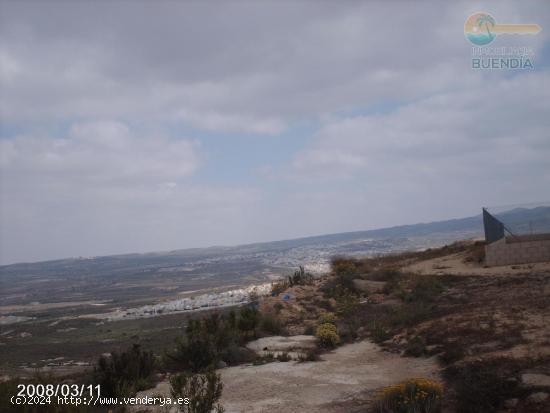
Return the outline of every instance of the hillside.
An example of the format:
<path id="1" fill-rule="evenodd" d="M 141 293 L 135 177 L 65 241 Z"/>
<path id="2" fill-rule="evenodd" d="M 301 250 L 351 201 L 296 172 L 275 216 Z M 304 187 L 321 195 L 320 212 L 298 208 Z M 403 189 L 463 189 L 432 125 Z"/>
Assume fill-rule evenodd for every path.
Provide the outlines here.
<path id="1" fill-rule="evenodd" d="M 479 262 L 481 245 L 470 243 L 459 243 L 441 249 L 383 257 L 353 260 L 341 259 L 333 265 L 333 274 L 315 285 L 291 287 L 285 293 L 293 299 L 282 303 L 279 297 L 268 298 L 262 305 L 262 311 L 278 313 L 287 330 L 295 334 L 311 331 L 323 318 L 327 311 L 337 314 L 336 326 L 343 342 L 348 343 L 321 357 L 322 362 L 282 366 L 278 363 L 259 367 L 233 368 L 221 371 L 229 390 L 224 399 L 226 405 L 236 411 L 256 411 L 254 406 L 261 405 L 264 412 L 278 411 L 298 405 L 302 411 L 329 412 L 377 412 L 376 401 L 382 388 L 411 377 L 425 377 L 444 383 L 443 411 L 471 412 L 515 412 L 522 413 L 549 412 L 550 386 L 550 263 L 486 268 Z M 349 296 L 343 300 L 330 291 L 332 287 L 353 278 L 352 288 L 361 300 L 350 309 Z M 285 390 L 286 376 L 292 384 Z M 251 396 L 245 389 L 255 389 Z M 264 352 L 274 351 L 276 347 L 268 348 Z"/>
<path id="2" fill-rule="evenodd" d="M 327 270 L 330 258 L 336 255 L 365 256 L 435 247 L 458 240 L 482 236 L 481 215 L 464 218 L 363 231 L 343 233 L 229 247 L 200 248 L 149 253 L 66 259 L 43 262 L 14 264 L 0 267 L 0 306 L 17 305 L 33 302 L 45 303 L 63 301 L 117 300 L 122 305 L 129 300 L 145 304 L 171 298 L 176 294 L 189 291 L 249 284 L 268 281 L 303 264 L 309 271 L 321 273 Z M 550 229 L 550 206 L 531 209 L 515 209 L 498 215 L 510 227 L 524 230 L 534 222 L 536 229 Z M 41 286 L 48 284 L 46 297 Z"/>

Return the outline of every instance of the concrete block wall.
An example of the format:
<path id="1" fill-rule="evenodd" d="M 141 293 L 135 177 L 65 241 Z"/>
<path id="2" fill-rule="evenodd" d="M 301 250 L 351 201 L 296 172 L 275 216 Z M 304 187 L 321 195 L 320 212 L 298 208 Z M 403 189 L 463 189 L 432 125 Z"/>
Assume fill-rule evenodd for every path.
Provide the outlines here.
<path id="1" fill-rule="evenodd" d="M 507 265 L 520 264 L 550 261 L 550 239 L 515 242 L 508 242 L 505 238 L 490 244 L 485 247 L 486 257 L 485 256 L 486 265 L 491 266 Z"/>

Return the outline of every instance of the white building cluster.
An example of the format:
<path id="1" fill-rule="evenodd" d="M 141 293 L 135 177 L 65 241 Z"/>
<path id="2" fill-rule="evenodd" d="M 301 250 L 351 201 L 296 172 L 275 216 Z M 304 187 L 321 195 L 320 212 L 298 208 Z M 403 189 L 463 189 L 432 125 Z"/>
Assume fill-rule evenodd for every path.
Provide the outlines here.
<path id="1" fill-rule="evenodd" d="M 119 310 L 106 314 L 105 320 L 110 321 L 115 321 L 123 319 L 132 319 L 152 317 L 178 312 L 193 311 L 198 311 L 211 308 L 231 306 L 249 302 L 252 296 L 260 297 L 269 295 L 271 292 L 271 283 L 265 283 L 266 284 L 248 286 L 248 287 L 221 292 L 214 292 L 200 295 L 161 303 L 123 310 Z"/>

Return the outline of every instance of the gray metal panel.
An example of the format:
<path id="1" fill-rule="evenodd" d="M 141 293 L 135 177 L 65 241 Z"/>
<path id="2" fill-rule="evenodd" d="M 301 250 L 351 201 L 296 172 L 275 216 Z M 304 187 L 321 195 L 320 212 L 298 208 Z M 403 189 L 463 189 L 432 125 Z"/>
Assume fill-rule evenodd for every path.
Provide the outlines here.
<path id="1" fill-rule="evenodd" d="M 486 243 L 491 243 L 497 241 L 505 237 L 504 230 L 504 226 L 502 222 L 497 219 L 492 215 L 483 207 L 483 220 L 485 236 Z"/>

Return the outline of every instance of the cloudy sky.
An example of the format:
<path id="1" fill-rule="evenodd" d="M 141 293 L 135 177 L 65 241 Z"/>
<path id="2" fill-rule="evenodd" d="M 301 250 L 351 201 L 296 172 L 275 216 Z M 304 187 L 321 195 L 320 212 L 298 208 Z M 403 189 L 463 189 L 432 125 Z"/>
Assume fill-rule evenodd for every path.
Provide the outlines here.
<path id="1" fill-rule="evenodd" d="M 550 7 L 547 1 L 443 2 L 279 2 L 132 2 L 0 1 L 0 263 L 253 242 L 454 218 L 479 213 L 482 205 L 514 204 L 550 199 Z M 543 31 L 537 35 L 500 35 L 491 46 L 523 46 L 532 48 L 534 70 L 471 70 L 471 45 L 463 35 L 464 20 L 475 11 L 487 11 L 500 23 L 538 23 Z"/>

